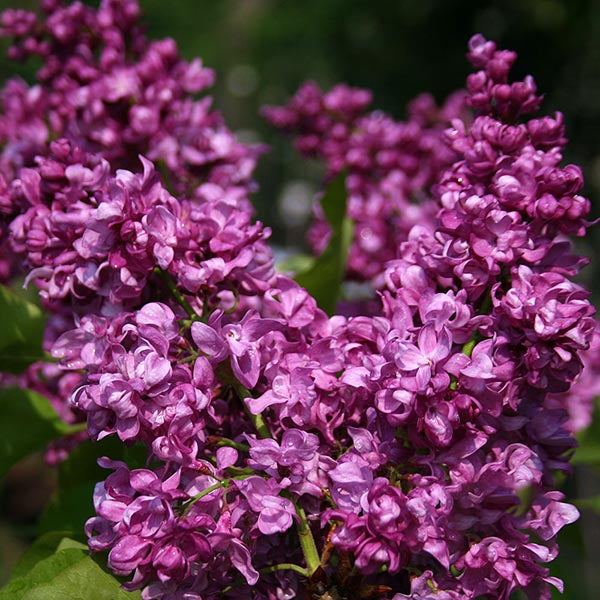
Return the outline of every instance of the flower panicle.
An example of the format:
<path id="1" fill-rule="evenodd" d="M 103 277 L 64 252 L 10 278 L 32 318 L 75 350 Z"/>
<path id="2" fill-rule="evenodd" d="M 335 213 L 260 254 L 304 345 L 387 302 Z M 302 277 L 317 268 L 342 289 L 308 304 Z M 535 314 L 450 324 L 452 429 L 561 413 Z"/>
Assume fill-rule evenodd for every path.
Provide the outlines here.
<path id="1" fill-rule="evenodd" d="M 596 368 L 600 337 L 588 293 L 572 280 L 585 262 L 572 253 L 566 236 L 583 236 L 590 224 L 580 168 L 561 164 L 565 139 L 562 115 L 527 118 L 542 103 L 532 78 L 510 83 L 509 73 L 517 56 L 476 35 L 469 44 L 469 58 L 476 69 L 463 91 L 438 109 L 427 95 L 415 100 L 405 123 L 367 109 L 371 93 L 340 85 L 325 93 L 306 83 L 286 106 L 264 110 L 271 123 L 298 134 L 299 150 L 323 158 L 329 175 L 348 170 L 349 214 L 357 223 L 347 277 L 372 282 L 379 289 L 368 310 L 327 317 L 307 290 L 274 269 L 268 229 L 254 219 L 248 195 L 259 149 L 241 145 L 206 98 L 197 99 L 215 77 L 200 61 L 182 61 L 172 40 L 150 41 L 143 34 L 136 0 L 104 0 L 98 8 L 45 0 L 41 18 L 17 9 L 1 15 L 2 34 L 12 38 L 11 59 L 42 58 L 35 86 L 11 79 L 3 89 L 0 119 L 0 207 L 5 279 L 23 274 L 39 291 L 49 316 L 45 344 L 58 364 L 33 366 L 18 382 L 48 394 L 70 422 L 84 419 L 93 442 L 109 436 L 145 447 L 147 463 L 142 469 L 103 457 L 99 464 L 111 472 L 94 489 L 95 516 L 85 525 L 91 551 L 108 551 L 108 566 L 149 599 L 244 597 L 250 586 L 255 598 L 298 597 L 322 588 L 383 598 L 507 598 L 518 589 L 532 599 L 550 599 L 550 585 L 562 587 L 545 566 L 558 554 L 557 533 L 579 515 L 556 488 L 556 471 L 568 472 L 575 431 L 589 421 L 590 370 Z M 83 437 L 79 434 L 52 450 L 56 461 Z"/>

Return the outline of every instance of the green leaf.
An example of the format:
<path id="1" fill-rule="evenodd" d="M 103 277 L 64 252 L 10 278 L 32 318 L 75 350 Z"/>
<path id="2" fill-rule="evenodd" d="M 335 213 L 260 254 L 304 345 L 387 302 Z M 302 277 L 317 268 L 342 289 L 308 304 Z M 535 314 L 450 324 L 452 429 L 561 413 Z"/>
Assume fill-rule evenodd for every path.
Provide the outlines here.
<path id="1" fill-rule="evenodd" d="M 276 265 L 277 272 L 284 273 L 291 272 L 295 274 L 303 273 L 313 267 L 316 260 L 316 257 L 304 254 L 294 254 L 296 255 L 289 256 L 280 261 Z"/>
<path id="2" fill-rule="evenodd" d="M 595 465 L 600 466 L 600 414 L 597 408 L 594 413 L 594 417 L 590 426 L 577 434 L 577 438 L 579 445 L 571 461 L 574 464 L 578 464 Z"/>
<path id="3" fill-rule="evenodd" d="M 5 588 L 0 591 L 0 600 L 15 600 L 24 598 L 28 591 L 33 589 L 50 581 L 58 573 L 62 572 L 70 566 L 80 561 L 86 556 L 86 552 L 80 549 L 69 548 L 57 553 L 54 553 L 36 563 L 24 576 L 11 579 Z"/>
<path id="4" fill-rule="evenodd" d="M 96 482 L 102 480 L 109 474 L 107 470 L 102 477 L 98 477 L 95 481 L 88 480 L 64 487 L 60 487 L 55 493 L 46 507 L 39 521 L 38 528 L 39 533 L 51 531 L 57 528 L 67 528 L 73 531 L 82 531 L 86 521 L 95 514 L 93 503 L 93 493 Z"/>
<path id="5" fill-rule="evenodd" d="M 329 314 L 333 313 L 340 296 L 342 282 L 345 274 L 348 251 L 352 241 L 354 228 L 352 220 L 346 215 L 347 203 L 347 196 L 345 182 L 345 173 L 341 173 L 335 178 L 326 191 L 321 203 L 325 216 L 331 228 L 331 237 L 328 245 L 321 255 L 314 260 L 307 270 L 297 273 L 295 279 L 302 286 L 315 298 L 319 307 Z"/>
<path id="6" fill-rule="evenodd" d="M 514 510 L 514 515 L 521 516 L 528 512 L 531 507 L 532 502 L 534 498 L 536 490 L 534 486 L 530 484 L 520 488 L 517 492 L 520 502 L 519 506 L 516 506 Z"/>
<path id="7" fill-rule="evenodd" d="M 107 455 L 117 459 L 123 459 L 133 468 L 144 467 L 148 452 L 143 444 L 137 444 L 127 447 L 114 435 L 95 444 L 88 440 L 73 450 L 67 460 L 61 464 L 58 470 L 58 489 L 41 519 L 40 528 L 44 533 L 25 553 L 13 571 L 11 579 L 5 588 L 0 591 L 0 600 L 131 600 L 137 600 L 141 597 L 138 592 L 130 593 L 120 589 L 118 580 L 103 571 L 96 561 L 89 557 L 86 545 L 72 538 L 70 531 L 82 532 L 85 521 L 94 514 L 93 503 L 93 490 L 96 482 L 104 480 L 109 472 L 97 465 L 98 457 Z M 52 526 L 60 530 L 51 532 Z"/>
<path id="8" fill-rule="evenodd" d="M 42 347 L 45 320 L 41 309 L 37 306 L 5 286 L 0 286 L 0 313 L 2 317 L 2 327 L 0 331 L 0 362 L 3 371 L 14 373 L 21 373 L 32 363 L 44 358 Z"/>
<path id="9" fill-rule="evenodd" d="M 0 600 L 132 600 L 140 598 L 139 592 L 132 593 L 122 590 L 118 580 L 104 571 L 88 554 L 87 548 L 73 540 L 63 539 L 56 552 L 36 563 L 25 575 L 13 578 L 0 592 Z"/>
<path id="10" fill-rule="evenodd" d="M 588 509 L 600 514 L 600 495 L 588 498 L 583 498 L 572 500 L 573 503 L 579 508 L 584 509 Z"/>
<path id="11" fill-rule="evenodd" d="M 581 600 L 590 598 L 588 588 L 585 577 L 581 577 L 582 565 L 585 561 L 586 547 L 581 519 L 575 523 L 563 528 L 559 533 L 558 542 L 560 549 L 559 556 L 550 563 L 550 575 L 563 579 L 565 586 L 565 595 L 552 588 L 552 600 Z"/>
<path id="12" fill-rule="evenodd" d="M 571 461 L 572 464 L 594 464 L 592 465 L 600 464 L 600 444 L 588 444 L 577 449 Z"/>
<path id="13" fill-rule="evenodd" d="M 25 390 L 18 388 L 5 388 L 0 390 L 0 413 L 2 417 L 0 421 L 0 476 L 4 475 L 9 468 L 22 458 L 35 451 L 42 449 L 51 441 L 63 435 L 81 431 L 82 425 L 70 425 L 62 421 L 47 399 L 31 390 Z"/>
<path id="14" fill-rule="evenodd" d="M 67 540 L 75 545 L 80 543 L 68 538 L 72 533 L 68 531 L 54 531 L 45 534 L 34 541 L 21 557 L 11 572 L 11 579 L 13 579 L 25 576 L 37 563 L 55 553 L 59 547 L 64 548 L 73 546 L 60 546 Z"/>

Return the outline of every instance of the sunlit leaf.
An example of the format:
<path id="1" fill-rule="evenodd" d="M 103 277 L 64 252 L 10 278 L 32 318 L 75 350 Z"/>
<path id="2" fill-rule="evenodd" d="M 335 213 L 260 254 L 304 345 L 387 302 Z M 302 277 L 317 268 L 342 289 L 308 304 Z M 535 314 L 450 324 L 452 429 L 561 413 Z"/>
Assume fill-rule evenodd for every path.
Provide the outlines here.
<path id="1" fill-rule="evenodd" d="M 52 531 L 37 538 L 21 557 L 11 572 L 11 579 L 22 577 L 28 573 L 37 563 L 55 553 L 61 544 L 66 540 L 70 541 L 74 544 L 81 544 L 69 537 L 73 534 L 69 531 Z M 70 548 L 75 546 L 66 546 Z"/>
<path id="2" fill-rule="evenodd" d="M 14 576 L 0 592 L 0 600 L 132 600 L 140 598 L 140 594 L 127 592 L 120 588 L 120 582 L 114 577 L 107 573 L 91 558 L 87 549 L 83 544 L 67 538 L 62 538 L 54 553 L 38 561 L 21 576 Z"/>
<path id="3" fill-rule="evenodd" d="M 316 261 L 316 257 L 304 254 L 294 254 L 296 255 L 289 256 L 278 262 L 276 265 L 277 272 L 286 273 L 290 272 L 294 274 L 298 274 L 307 271 L 313 267 Z"/>
<path id="4" fill-rule="evenodd" d="M 319 307 L 329 314 L 333 313 L 340 297 L 341 287 L 345 273 L 349 248 L 352 241 L 354 228 L 352 220 L 346 215 L 347 203 L 347 195 L 345 183 L 345 172 L 336 177 L 327 189 L 321 201 L 321 205 L 326 218 L 331 228 L 331 234 L 329 242 L 323 253 L 314 260 L 307 269 L 296 274 L 295 279 L 302 286 L 315 298 Z"/>

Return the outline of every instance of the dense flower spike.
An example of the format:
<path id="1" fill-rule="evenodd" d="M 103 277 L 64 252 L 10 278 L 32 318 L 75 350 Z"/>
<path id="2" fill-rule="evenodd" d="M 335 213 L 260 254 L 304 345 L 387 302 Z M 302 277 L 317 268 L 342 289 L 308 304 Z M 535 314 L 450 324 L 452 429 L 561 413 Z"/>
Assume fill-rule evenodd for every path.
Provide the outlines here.
<path id="1" fill-rule="evenodd" d="M 42 58 L 42 66 L 37 75 L 38 83 L 31 88 L 19 80 L 10 81 L 3 95 L 4 110 L 0 128 L 0 134 L 5 144 L 2 171 L 10 176 L 20 167 L 29 166 L 36 155 L 45 154 L 48 142 L 53 138 L 66 137 L 87 151 L 101 154 L 114 167 L 133 167 L 140 153 L 162 164 L 170 182 L 178 192 L 193 189 L 200 183 L 209 182 L 224 188 L 234 185 L 248 186 L 258 149 L 246 147 L 239 143 L 225 125 L 219 114 L 210 110 L 210 97 L 195 101 L 194 96 L 214 83 L 214 73 L 197 59 L 189 63 L 180 59 L 174 40 L 147 41 L 139 24 L 140 10 L 136 0 L 105 0 L 97 10 L 78 1 L 66 6 L 55 0 L 42 2 L 43 18 L 21 10 L 4 11 L 2 18 L 2 34 L 14 40 L 8 56 L 21 60 L 33 55 Z"/>
<path id="2" fill-rule="evenodd" d="M 269 233 L 258 224 L 252 224 L 250 215 L 220 193 L 215 195 L 199 190 L 193 199 L 176 199 L 164 187 L 152 163 L 141 156 L 142 174 L 119 170 L 111 177 L 106 160 L 94 165 L 94 159 L 79 152 L 65 139 L 51 143 L 51 157 L 39 160 L 39 167 L 21 169 L 20 178 L 13 179 L 10 198 L 22 211 L 9 226 L 13 251 L 21 254 L 32 269 L 27 279 L 34 279 L 45 299 L 54 300 L 75 297 L 83 305 L 102 297 L 106 302 L 99 310 L 113 312 L 120 307 L 138 303 L 155 268 L 172 273 L 186 291 L 195 293 L 214 289 L 227 280 L 227 286 L 249 292 L 264 288 L 272 274 L 269 251 L 263 242 Z"/>
<path id="3" fill-rule="evenodd" d="M 105 0 L 97 10 L 78 2 L 65 6 L 59 1 L 42 2 L 43 18 L 22 10 L 7 10 L 2 15 L 1 34 L 14 40 L 8 56 L 21 60 L 33 55 L 42 58 L 42 66 L 37 74 L 37 83 L 31 87 L 19 79 L 10 80 L 2 92 L 2 113 L 0 117 L 0 139 L 3 149 L 0 159 L 0 193 L 3 197 L 1 214 L 11 216 L 23 211 L 22 206 L 3 198 L 23 167 L 36 167 L 49 190 L 66 186 L 60 179 L 66 176 L 72 186 L 87 191 L 98 183 L 100 161 L 114 172 L 119 168 L 137 169 L 140 154 L 159 164 L 166 185 L 176 194 L 213 198 L 220 197 L 251 212 L 245 193 L 254 187 L 251 177 L 260 148 L 243 146 L 227 128 L 219 114 L 211 109 L 211 97 L 194 98 L 212 84 L 215 75 L 198 60 L 188 63 L 180 59 L 174 40 L 147 41 L 139 24 L 140 10 L 136 0 Z M 8 248 L 2 252 L 3 261 L 9 261 L 2 270 L 9 276 L 17 266 L 10 263 L 12 254 Z M 25 193 L 28 204 L 49 204 L 50 198 L 33 199 Z M 27 175 L 29 187 L 36 187 L 35 175 Z M 68 203 L 85 200 L 70 193 Z M 61 150 L 50 142 L 61 138 Z M 81 170 L 92 167 L 93 175 Z M 71 240 L 61 240 L 67 247 Z M 69 143 L 74 149 L 63 148 Z"/>
<path id="4" fill-rule="evenodd" d="M 584 181 L 577 166 L 560 166 L 565 140 L 561 115 L 523 120 L 541 104 L 532 78 L 510 84 L 508 75 L 516 56 L 475 35 L 468 56 L 478 71 L 467 79 L 467 93 L 453 96 L 441 110 L 423 95 L 411 106 L 409 122 L 397 123 L 378 113 L 364 114 L 371 95 L 341 85 L 324 94 L 307 83 L 286 108 L 267 109 L 269 120 L 298 133 L 301 152 L 324 157 L 329 175 L 348 169 L 349 213 L 358 226 L 347 275 L 381 285 L 378 312 L 351 317 L 326 315 L 307 291 L 274 270 L 267 229 L 253 221 L 247 194 L 258 149 L 241 146 L 206 101 L 193 99 L 214 77 L 199 61 L 182 62 L 172 41 L 150 42 L 141 34 L 136 0 L 104 0 L 97 10 L 82 4 L 43 0 L 44 18 L 17 9 L 2 14 L 3 33 L 13 37 L 12 58 L 42 57 L 36 86 L 10 81 L 2 93 L 0 187 L 2 277 L 21 273 L 38 288 L 50 316 L 44 344 L 60 365 L 36 364 L 15 382 L 47 394 L 66 422 L 86 421 L 87 429 L 51 447 L 47 458 L 56 463 L 87 434 L 94 442 L 108 437 L 142 449 L 145 465 L 102 458 L 99 465 L 111 471 L 94 491 L 95 515 L 85 525 L 91 551 L 108 551 L 108 566 L 146 600 L 326 597 L 440 600 L 508 599 L 518 589 L 532 600 L 549 600 L 551 585 L 562 588 L 546 566 L 558 554 L 557 532 L 579 515 L 556 488 L 556 471 L 568 471 L 576 430 L 588 423 L 600 338 L 586 290 L 571 281 L 585 261 L 571 254 L 566 236 L 586 234 L 589 202 L 579 194 Z"/>
<path id="5" fill-rule="evenodd" d="M 19 61 L 34 55 L 43 60 L 33 87 L 18 79 L 9 80 L 1 94 L 0 133 L 2 148 L 0 159 L 0 279 L 5 282 L 16 275 L 25 275 L 39 287 L 50 317 L 47 351 L 56 337 L 74 326 L 73 318 L 88 313 L 114 314 L 139 304 L 143 298 L 164 296 L 165 281 L 183 281 L 183 290 L 198 294 L 197 310 L 212 302 L 229 309 L 238 302 L 237 297 L 265 288 L 273 275 L 269 249 L 263 243 L 269 231 L 252 222 L 252 209 L 246 195 L 255 187 L 251 177 L 260 148 L 243 146 L 229 131 L 220 115 L 212 109 L 210 97 L 197 98 L 212 84 L 215 75 L 198 60 L 188 63 L 180 58 L 173 40 L 150 41 L 144 36 L 137 1 L 107 0 L 96 10 L 79 2 L 42 1 L 42 17 L 19 9 L 3 12 L 1 34 L 14 40 L 8 56 Z M 34 388 L 55 400 L 51 379 L 45 391 L 39 381 Z"/>
<path id="6" fill-rule="evenodd" d="M 296 147 L 303 155 L 321 158 L 325 162 L 327 179 L 347 169 L 348 213 L 354 221 L 356 230 L 348 261 L 348 276 L 359 281 L 376 279 L 383 273 L 386 262 L 398 257 L 398 249 L 412 226 L 420 222 L 433 220 L 438 205 L 430 200 L 430 188 L 442 171 L 452 163 L 456 156 L 452 149 L 443 141 L 443 131 L 451 119 L 466 115 L 463 92 L 453 93 L 439 109 L 429 94 L 420 95 L 408 106 L 408 121 L 399 123 L 380 111 L 365 113 L 372 97 L 369 91 L 339 85 L 324 94 L 313 81 L 304 84 L 285 107 L 265 107 L 262 114 L 275 126 L 296 135 Z M 307 235 L 314 252 L 320 253 L 328 241 L 328 227 L 318 204 L 315 208 L 315 222 Z"/>

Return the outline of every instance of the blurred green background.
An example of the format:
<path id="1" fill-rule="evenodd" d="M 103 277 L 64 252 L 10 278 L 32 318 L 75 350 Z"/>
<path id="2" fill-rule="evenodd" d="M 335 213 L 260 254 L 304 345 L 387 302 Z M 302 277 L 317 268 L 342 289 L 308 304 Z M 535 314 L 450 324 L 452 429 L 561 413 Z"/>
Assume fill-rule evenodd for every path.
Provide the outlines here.
<path id="1" fill-rule="evenodd" d="M 514 75 L 533 74 L 546 99 L 543 112 L 563 111 L 570 142 L 565 159 L 583 166 L 587 183 L 586 192 L 595 204 L 594 216 L 600 215 L 600 2 L 596 0 L 371 0 L 140 0 L 151 37 L 175 37 L 185 58 L 199 56 L 218 73 L 214 90 L 215 104 L 224 114 L 228 123 L 244 140 L 266 142 L 272 149 L 261 161 L 256 178 L 261 186 L 255 197 L 259 217 L 274 229 L 273 239 L 279 245 L 300 245 L 313 191 L 319 188 L 320 166 L 297 158 L 288 140 L 265 125 L 258 113 L 261 105 L 283 103 L 305 79 L 314 79 L 324 88 L 341 81 L 374 91 L 374 106 L 402 119 L 406 102 L 419 93 L 427 90 L 439 100 L 462 85 L 470 70 L 464 56 L 468 38 L 477 31 L 520 53 Z M 566 579 L 568 600 L 600 599 L 600 521 L 592 510 L 585 510 L 579 525 L 568 527 L 562 538 L 563 553 L 552 571 Z M 0 545 L 5 570 L 19 550 L 19 545 L 31 532 L 36 506 L 27 510 L 8 493 L 20 475 L 19 471 L 4 483 Z M 600 494 L 597 471 L 589 467 L 577 467 L 577 477 L 564 488 L 571 498 L 590 497 Z M 600 260 L 593 260 L 583 278 L 600 301 Z M 600 233 L 592 231 L 581 251 L 594 259 L 600 256 Z M 30 496 L 43 496 L 50 483 L 36 471 Z M 0 0 L 0 7 L 35 8 L 37 0 Z M 0 64 L 2 80 L 15 71 L 3 58 Z"/>

